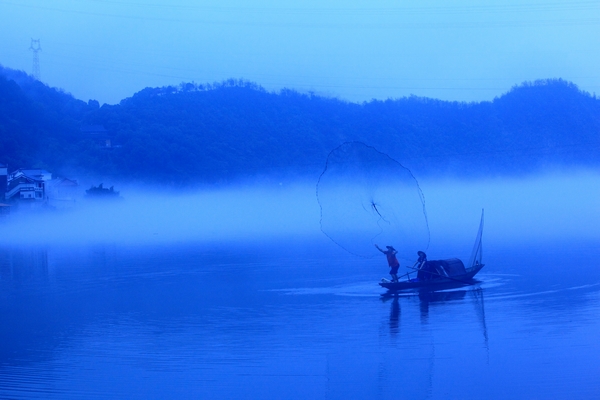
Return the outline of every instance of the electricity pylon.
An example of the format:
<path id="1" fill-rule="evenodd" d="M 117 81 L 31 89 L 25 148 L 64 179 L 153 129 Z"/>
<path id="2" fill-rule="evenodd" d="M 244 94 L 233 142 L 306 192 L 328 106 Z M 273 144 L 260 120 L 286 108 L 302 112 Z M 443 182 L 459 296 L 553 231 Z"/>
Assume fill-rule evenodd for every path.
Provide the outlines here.
<path id="1" fill-rule="evenodd" d="M 31 44 L 29 49 L 33 51 L 33 60 L 32 75 L 35 79 L 39 81 L 40 79 L 39 54 L 38 56 L 38 54 L 41 49 L 40 41 L 38 38 L 37 40 L 31 39 Z"/>

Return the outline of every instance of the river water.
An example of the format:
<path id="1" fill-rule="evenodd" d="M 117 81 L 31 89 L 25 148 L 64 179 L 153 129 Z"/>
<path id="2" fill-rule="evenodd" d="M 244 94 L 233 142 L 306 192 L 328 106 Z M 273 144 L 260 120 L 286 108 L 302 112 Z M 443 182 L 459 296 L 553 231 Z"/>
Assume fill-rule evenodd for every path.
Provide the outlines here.
<path id="1" fill-rule="evenodd" d="M 484 248 L 484 267 L 476 285 L 433 293 L 407 293 L 389 297 L 376 283 L 388 273 L 384 258 L 366 259 L 350 256 L 324 240 L 295 240 L 211 245 L 192 242 L 152 246 L 113 244 L 69 246 L 8 246 L 0 247 L 0 398 L 124 398 L 381 399 L 463 399 L 600 398 L 600 244 L 556 242 Z"/>

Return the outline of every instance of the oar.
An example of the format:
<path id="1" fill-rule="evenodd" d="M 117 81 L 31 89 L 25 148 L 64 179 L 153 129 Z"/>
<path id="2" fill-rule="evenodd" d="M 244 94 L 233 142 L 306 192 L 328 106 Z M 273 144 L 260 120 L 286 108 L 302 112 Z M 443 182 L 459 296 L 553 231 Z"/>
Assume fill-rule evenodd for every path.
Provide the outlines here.
<path id="1" fill-rule="evenodd" d="M 441 277 L 456 281 L 465 284 L 471 284 L 471 282 L 467 282 L 459 279 L 454 278 L 444 275 L 442 275 L 436 272 L 432 271 L 425 271 L 425 272 L 437 275 Z M 407 268 L 409 268 L 418 271 L 421 269 L 407 266 Z"/>
<path id="2" fill-rule="evenodd" d="M 408 272 L 404 274 L 399 277 L 400 278 L 405 277 L 405 276 L 409 278 L 410 272 Z"/>

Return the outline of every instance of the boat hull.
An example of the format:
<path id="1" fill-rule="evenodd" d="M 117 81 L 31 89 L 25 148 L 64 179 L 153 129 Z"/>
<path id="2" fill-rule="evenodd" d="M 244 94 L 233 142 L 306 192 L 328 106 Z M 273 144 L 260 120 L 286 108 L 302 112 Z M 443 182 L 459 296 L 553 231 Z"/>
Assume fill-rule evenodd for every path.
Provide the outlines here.
<path id="1" fill-rule="evenodd" d="M 483 268 L 484 264 L 477 264 L 467 270 L 465 274 L 449 277 L 444 277 L 428 280 L 411 280 L 395 282 L 389 281 L 385 281 L 379 282 L 379 285 L 391 291 L 397 291 L 415 289 L 424 289 L 439 290 L 448 286 L 457 287 L 471 285 L 478 282 L 472 278 Z"/>

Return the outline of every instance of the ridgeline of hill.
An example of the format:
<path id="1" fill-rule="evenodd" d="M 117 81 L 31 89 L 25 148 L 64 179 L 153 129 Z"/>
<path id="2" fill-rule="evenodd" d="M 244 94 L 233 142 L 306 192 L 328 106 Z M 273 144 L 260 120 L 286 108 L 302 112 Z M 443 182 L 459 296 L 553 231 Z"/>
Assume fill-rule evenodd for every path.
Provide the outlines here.
<path id="1" fill-rule="evenodd" d="M 260 176 L 318 176 L 330 151 L 344 141 L 363 141 L 394 157 L 419 175 L 489 176 L 527 173 L 548 167 L 577 166 L 600 167 L 600 100 L 564 80 L 546 80 L 522 84 L 490 102 L 471 103 L 451 102 L 415 97 L 358 104 L 285 90 L 273 94 L 252 83 L 232 80 L 212 85 L 181 84 L 177 87 L 147 88 L 115 105 L 100 105 L 95 101 L 83 102 L 60 90 L 50 88 L 21 72 L 0 67 L 0 163 L 7 163 L 10 169 L 21 167 L 44 168 L 59 175 L 180 186 L 225 182 Z"/>

